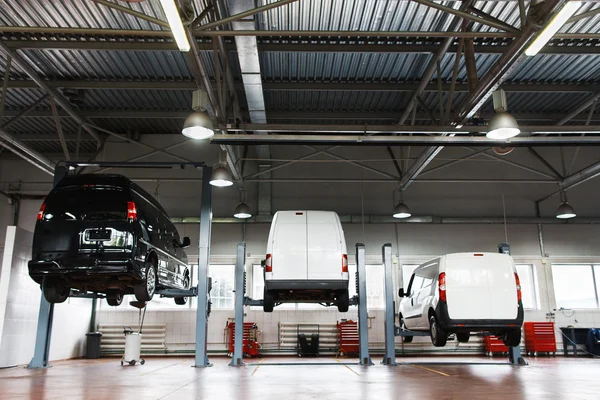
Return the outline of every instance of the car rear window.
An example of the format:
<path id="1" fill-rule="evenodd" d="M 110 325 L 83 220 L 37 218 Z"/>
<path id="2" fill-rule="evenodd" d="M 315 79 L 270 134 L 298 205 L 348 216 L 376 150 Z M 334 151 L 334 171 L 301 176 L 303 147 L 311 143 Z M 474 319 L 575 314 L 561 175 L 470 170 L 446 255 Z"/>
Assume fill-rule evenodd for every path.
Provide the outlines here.
<path id="1" fill-rule="evenodd" d="M 127 202 L 131 200 L 127 193 L 124 189 L 116 187 L 96 186 L 89 187 L 69 187 L 61 189 L 47 198 L 44 213 L 44 220 L 69 220 L 92 221 L 121 220 L 126 220 L 127 216 Z"/>

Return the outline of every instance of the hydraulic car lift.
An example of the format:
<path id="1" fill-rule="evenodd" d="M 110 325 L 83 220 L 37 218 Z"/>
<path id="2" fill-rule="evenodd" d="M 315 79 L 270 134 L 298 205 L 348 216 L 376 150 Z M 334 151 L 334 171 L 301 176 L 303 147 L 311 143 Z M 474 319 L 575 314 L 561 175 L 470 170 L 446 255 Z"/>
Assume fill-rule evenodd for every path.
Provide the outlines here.
<path id="1" fill-rule="evenodd" d="M 382 255 L 384 271 L 384 288 L 385 310 L 384 330 L 385 336 L 385 352 L 382 364 L 395 366 L 397 365 L 395 357 L 395 336 L 429 336 L 429 332 L 403 330 L 399 327 L 395 325 L 396 309 L 394 299 L 392 257 L 392 245 L 388 243 L 382 246 Z M 527 365 L 526 360 L 521 356 L 520 346 L 509 347 L 509 363 L 518 366 Z M 506 244 L 502 244 L 497 247 L 500 253 L 510 254 L 510 247 Z"/>
<path id="2" fill-rule="evenodd" d="M 179 168 L 190 167 L 201 169 L 203 174 L 202 183 L 198 270 L 198 286 L 187 290 L 168 289 L 156 291 L 156 294 L 166 297 L 192 297 L 196 296 L 198 300 L 196 330 L 195 367 L 206 367 L 211 366 L 207 354 L 207 330 L 210 307 L 208 296 L 210 289 L 210 281 L 208 274 L 212 218 L 212 187 L 209 183 L 213 169 L 202 162 L 69 162 L 57 164 L 54 175 L 53 186 L 57 185 L 60 180 L 68 175 L 70 170 L 80 167 L 121 168 Z M 40 303 L 34 355 L 27 368 L 46 368 L 49 364 L 49 352 L 51 339 L 54 304 L 48 303 L 42 293 Z M 77 294 L 76 297 L 85 297 L 98 298 L 103 296 L 95 294 Z M 95 299 L 93 305 L 95 312 Z"/>
<path id="3" fill-rule="evenodd" d="M 246 296 L 246 277 L 245 273 L 246 255 L 246 243 L 241 243 L 237 245 L 235 276 L 235 316 L 234 339 L 234 351 L 230 366 L 244 366 L 242 352 L 243 336 L 244 306 L 263 306 L 263 300 L 254 300 Z M 365 251 L 365 246 L 362 244 L 356 244 L 357 275 L 356 279 L 358 295 L 351 299 L 350 304 L 358 306 L 359 346 L 360 365 L 368 366 L 373 364 L 369 355 L 368 342 L 368 328 L 366 286 Z"/>

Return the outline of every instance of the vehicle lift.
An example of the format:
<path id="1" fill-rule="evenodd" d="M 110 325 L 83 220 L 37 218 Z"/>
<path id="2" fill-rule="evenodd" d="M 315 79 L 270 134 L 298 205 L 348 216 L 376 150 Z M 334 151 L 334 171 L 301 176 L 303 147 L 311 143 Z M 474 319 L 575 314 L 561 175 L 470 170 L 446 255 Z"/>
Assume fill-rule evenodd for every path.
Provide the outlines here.
<path id="1" fill-rule="evenodd" d="M 429 332 L 403 330 L 399 327 L 395 325 L 396 309 L 394 299 L 392 257 L 392 245 L 388 243 L 383 245 L 382 250 L 382 256 L 384 271 L 384 288 L 385 310 L 384 330 L 385 336 L 385 353 L 381 364 L 393 366 L 397 365 L 395 357 L 395 336 L 429 336 Z M 521 356 L 520 346 L 509 347 L 509 364 L 517 366 L 527 365 L 526 360 Z M 509 245 L 503 243 L 498 246 L 498 252 L 506 254 L 510 254 L 510 249 Z"/>
<path id="2" fill-rule="evenodd" d="M 244 306 L 263 306 L 263 300 L 254 300 L 246 296 L 246 276 L 245 272 L 246 256 L 246 243 L 237 244 L 235 275 L 235 315 L 234 338 L 234 350 L 232 359 L 229 365 L 235 367 L 244 366 L 242 348 L 243 342 Z M 360 365 L 368 366 L 373 364 L 369 355 L 368 342 L 368 328 L 366 286 L 365 246 L 360 243 L 356 245 L 356 253 L 357 271 L 356 282 L 358 295 L 351 299 L 350 304 L 358 306 L 359 349 Z"/>
<path id="3" fill-rule="evenodd" d="M 78 167 L 119 168 L 181 168 L 190 167 L 202 169 L 202 186 L 200 224 L 198 269 L 198 286 L 187 290 L 168 289 L 155 291 L 161 297 L 197 297 L 198 301 L 196 327 L 195 367 L 208 367 L 213 365 L 209 362 L 207 351 L 207 338 L 208 318 L 210 311 L 210 303 L 207 296 L 210 291 L 210 279 L 208 275 L 208 269 L 210 257 L 210 249 L 212 218 L 212 187 L 209 183 L 213 169 L 201 162 L 85 162 L 66 161 L 57 163 L 54 174 L 53 187 L 71 171 Z M 29 363 L 27 368 L 49 368 L 49 353 L 51 340 L 54 305 L 47 302 L 42 293 L 41 297 L 33 359 Z M 93 298 L 93 316 L 95 313 L 96 299 L 105 297 L 96 293 L 88 293 L 76 294 L 72 292 L 74 297 L 80 297 Z"/>

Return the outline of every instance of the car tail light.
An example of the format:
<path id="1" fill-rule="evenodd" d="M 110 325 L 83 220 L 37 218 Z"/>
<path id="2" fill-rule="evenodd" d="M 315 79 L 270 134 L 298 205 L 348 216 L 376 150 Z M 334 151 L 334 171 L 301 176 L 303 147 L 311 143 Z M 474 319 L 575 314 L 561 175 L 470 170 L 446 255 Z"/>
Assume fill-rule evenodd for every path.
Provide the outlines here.
<path id="1" fill-rule="evenodd" d="M 518 275 L 515 271 L 515 276 L 517 292 L 518 302 L 522 301 L 522 293 L 521 289 L 520 280 Z"/>
<path id="2" fill-rule="evenodd" d="M 342 257 L 342 271 L 343 273 L 347 273 L 348 271 L 348 258 L 347 254 L 343 254 Z"/>
<path id="3" fill-rule="evenodd" d="M 265 266 L 265 272 L 272 272 L 272 254 L 268 254 L 266 255 Z"/>
<path id="4" fill-rule="evenodd" d="M 37 221 L 39 221 L 43 219 L 45 209 L 46 205 L 46 203 L 43 203 L 41 206 L 39 211 L 37 215 Z"/>
<path id="5" fill-rule="evenodd" d="M 443 272 L 439 274 L 439 297 L 440 301 L 446 302 L 447 299 L 446 294 L 446 284 L 445 273 Z"/>
<path id="6" fill-rule="evenodd" d="M 137 210 L 136 206 L 134 202 L 128 202 L 127 205 L 128 205 L 127 210 L 127 219 L 130 220 L 137 220 Z"/>

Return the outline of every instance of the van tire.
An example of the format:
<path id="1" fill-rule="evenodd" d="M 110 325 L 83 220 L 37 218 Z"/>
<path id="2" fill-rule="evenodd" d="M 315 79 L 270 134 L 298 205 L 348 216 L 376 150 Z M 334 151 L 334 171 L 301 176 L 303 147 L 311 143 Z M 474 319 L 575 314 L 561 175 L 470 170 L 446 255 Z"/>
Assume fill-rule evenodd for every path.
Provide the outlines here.
<path id="1" fill-rule="evenodd" d="M 406 325 L 403 317 L 402 314 L 399 314 L 399 321 L 400 329 L 403 331 L 409 330 L 406 327 Z M 412 343 L 413 341 L 413 336 L 402 336 L 402 339 L 403 343 Z"/>
<path id="2" fill-rule="evenodd" d="M 347 290 L 343 290 L 337 293 L 337 303 L 338 311 L 342 313 L 344 313 L 348 312 L 349 308 L 349 291 Z"/>
<path id="3" fill-rule="evenodd" d="M 508 347 L 515 347 L 520 345 L 521 341 L 521 330 L 510 330 L 512 331 L 508 331 L 502 336 L 504 344 Z"/>
<path id="4" fill-rule="evenodd" d="M 470 336 L 470 332 L 458 332 L 457 334 L 456 332 L 456 337 L 459 343 L 467 343 L 469 340 Z"/>
<path id="5" fill-rule="evenodd" d="M 187 303 L 188 299 L 188 297 L 175 297 L 174 300 L 177 305 L 184 305 Z M 190 279 L 189 274 L 187 275 L 185 275 L 184 281 L 184 285 L 183 285 L 185 290 L 189 290 L 190 288 Z"/>
<path id="6" fill-rule="evenodd" d="M 42 282 L 42 288 L 45 299 L 50 303 L 54 304 L 57 303 L 62 303 L 66 301 L 70 293 L 70 288 L 65 285 L 61 279 L 53 278 L 49 277 L 45 277 Z"/>
<path id="7" fill-rule="evenodd" d="M 447 333 L 440 327 L 436 318 L 433 314 L 429 319 L 430 325 L 430 333 L 432 344 L 436 347 L 444 347 L 447 342 Z"/>
<path id="8" fill-rule="evenodd" d="M 106 294 L 106 300 L 109 306 L 118 306 L 122 304 L 123 298 L 123 293 L 119 290 L 108 290 Z"/>
<path id="9" fill-rule="evenodd" d="M 270 292 L 266 290 L 264 290 L 263 301 L 263 311 L 268 313 L 273 312 L 274 306 L 275 301 L 273 293 Z"/>
<path id="10" fill-rule="evenodd" d="M 134 286 L 134 293 L 137 301 L 142 301 L 146 302 L 152 299 L 156 290 L 158 282 L 158 278 L 155 263 L 148 260 L 145 266 L 144 277 L 141 282 Z"/>

